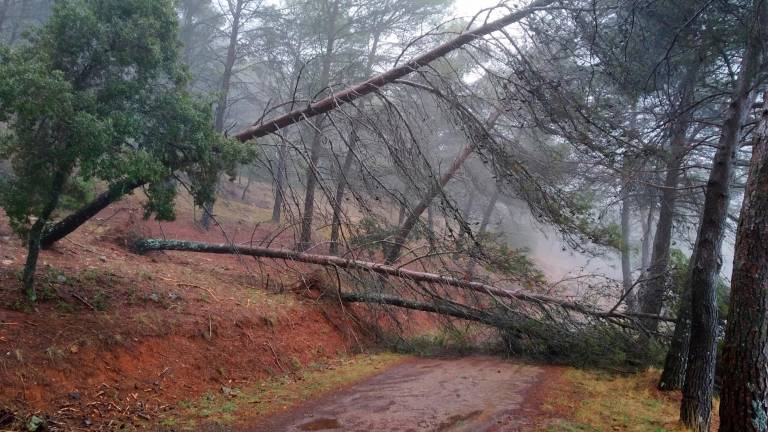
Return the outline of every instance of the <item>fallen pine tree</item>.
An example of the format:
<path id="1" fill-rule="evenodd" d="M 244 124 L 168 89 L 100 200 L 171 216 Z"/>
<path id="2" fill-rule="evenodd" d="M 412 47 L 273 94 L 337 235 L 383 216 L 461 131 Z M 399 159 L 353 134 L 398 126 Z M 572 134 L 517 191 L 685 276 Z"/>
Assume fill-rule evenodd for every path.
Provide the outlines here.
<path id="1" fill-rule="evenodd" d="M 517 300 L 525 302 L 552 305 L 587 316 L 603 319 L 633 320 L 637 318 L 656 319 L 661 321 L 674 322 L 673 318 L 639 313 L 624 313 L 601 310 L 595 307 L 554 297 L 516 290 L 505 289 L 477 281 L 469 281 L 450 276 L 417 271 L 391 265 L 332 256 L 303 253 L 290 250 L 251 246 L 241 246 L 229 244 L 214 244 L 176 240 L 152 239 L 142 239 L 135 242 L 133 247 L 136 252 L 143 253 L 154 251 L 176 251 L 204 253 L 242 255 L 262 258 L 279 259 L 351 270 L 366 271 L 383 275 L 392 276 L 416 282 L 436 284 L 455 287 L 487 295 L 495 298 Z"/>
<path id="2" fill-rule="evenodd" d="M 387 306 L 436 314 L 443 317 L 478 323 L 498 330 L 504 352 L 580 366 L 594 366 L 642 368 L 659 361 L 659 339 L 653 336 L 643 327 L 641 318 L 670 322 L 675 320 L 668 317 L 615 312 L 616 307 L 606 311 L 590 305 L 524 291 L 507 289 L 476 281 L 469 281 L 450 276 L 417 271 L 380 263 L 271 248 L 157 239 L 142 239 L 132 244 L 135 252 L 170 251 L 240 255 L 318 265 L 328 268 L 342 269 L 350 273 L 369 273 L 378 277 L 358 280 L 358 284 L 365 287 L 362 291 L 343 291 L 340 284 L 337 291 L 320 287 L 326 294 L 346 303 L 360 303 L 370 306 Z M 385 292 L 374 287 L 381 281 L 390 277 L 399 278 L 403 283 L 391 285 L 411 285 L 421 288 L 402 295 L 393 295 L 396 289 Z M 473 294 L 475 305 L 469 306 L 470 297 L 460 294 L 454 299 L 446 290 L 438 291 L 424 289 L 431 285 L 457 288 L 463 292 Z"/>

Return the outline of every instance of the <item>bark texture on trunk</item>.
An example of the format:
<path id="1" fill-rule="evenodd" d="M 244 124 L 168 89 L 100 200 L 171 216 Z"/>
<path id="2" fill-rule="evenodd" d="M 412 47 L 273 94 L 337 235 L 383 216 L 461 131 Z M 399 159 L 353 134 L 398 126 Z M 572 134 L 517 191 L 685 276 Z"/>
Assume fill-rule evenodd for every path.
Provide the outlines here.
<path id="1" fill-rule="evenodd" d="M 688 360 L 690 339 L 691 335 L 691 303 L 690 290 L 686 283 L 680 295 L 680 303 L 678 308 L 677 319 L 671 343 L 665 358 L 665 364 L 658 385 L 658 389 L 664 391 L 682 390 L 685 379 L 686 369 Z"/>
<path id="2" fill-rule="evenodd" d="M 688 363 L 681 407 L 681 421 L 696 432 L 708 432 L 710 427 L 716 355 L 717 315 L 717 279 L 721 265 L 721 247 L 727 219 L 731 180 L 733 175 L 733 164 L 740 144 L 741 131 L 753 100 L 752 88 L 762 57 L 761 28 L 753 24 L 731 101 L 727 110 L 706 190 L 702 218 L 690 264 L 689 285 L 692 303 L 691 316 L 691 334 Z M 765 0 L 755 0 L 755 21 Z"/>
<path id="3" fill-rule="evenodd" d="M 741 212 L 735 248 L 734 267 L 731 282 L 731 296 L 722 361 L 723 370 L 727 371 L 724 377 L 720 394 L 720 432 L 763 432 L 768 430 L 768 353 L 768 106 L 768 94 L 764 94 L 764 105 L 761 122 L 753 142 L 751 165 Z"/>

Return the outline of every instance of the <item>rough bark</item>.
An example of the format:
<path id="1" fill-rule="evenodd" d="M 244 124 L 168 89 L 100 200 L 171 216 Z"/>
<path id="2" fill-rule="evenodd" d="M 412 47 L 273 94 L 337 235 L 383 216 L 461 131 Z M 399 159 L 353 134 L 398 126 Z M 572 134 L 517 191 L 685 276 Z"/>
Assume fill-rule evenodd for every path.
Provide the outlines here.
<path id="1" fill-rule="evenodd" d="M 336 193 L 334 198 L 329 251 L 331 255 L 336 255 L 338 252 L 341 223 L 341 211 L 348 182 L 347 178 L 355 158 L 354 148 L 357 141 L 356 135 L 354 131 L 350 134 L 349 147 L 340 170 Z"/>
<path id="2" fill-rule="evenodd" d="M 521 20 L 541 9 L 555 2 L 555 0 L 536 0 L 526 7 L 459 36 L 401 65 L 314 103 L 302 109 L 296 110 L 263 123 L 255 124 L 234 136 L 237 140 L 244 141 L 266 136 L 288 126 L 331 111 L 343 105 L 370 94 L 389 84 L 414 72 L 433 61 L 446 55 L 477 39 Z M 60 236 L 49 242 L 49 246 L 72 232 L 108 205 L 122 198 L 122 194 L 118 196 L 110 195 L 106 201 L 100 197 L 74 213 L 68 218 L 56 224 L 53 229 Z M 133 186 L 129 189 L 125 189 L 124 193 L 144 185 L 146 181 L 138 179 L 125 183 Z"/>
<path id="3" fill-rule="evenodd" d="M 734 265 L 731 282 L 731 297 L 721 366 L 726 371 L 720 392 L 720 432 L 763 432 L 768 430 L 768 343 L 768 264 L 768 94 L 763 94 L 764 104 L 761 122 L 753 142 L 751 165 L 736 238 Z"/>
<path id="4" fill-rule="evenodd" d="M 704 208 L 694 250 L 692 255 L 688 282 L 692 300 L 691 321 L 691 336 L 688 363 L 681 407 L 681 421 L 696 432 L 708 432 L 710 427 L 716 352 L 717 316 L 717 296 L 716 285 L 721 263 L 721 247 L 727 218 L 733 167 L 741 136 L 741 131 L 752 103 L 752 88 L 762 57 L 762 45 L 759 26 L 753 25 L 744 55 L 731 102 L 726 112 L 725 118 L 705 193 Z M 763 0 L 756 0 L 755 11 L 762 8 Z"/>
<path id="5" fill-rule="evenodd" d="M 674 120 L 672 125 L 669 154 L 667 161 L 665 178 L 659 205 L 659 217 L 654 238 L 652 254 L 645 283 L 638 299 L 640 309 L 643 313 L 656 314 L 661 313 L 666 289 L 668 285 L 668 270 L 672 232 L 677 196 L 677 190 L 682 160 L 686 150 L 686 142 L 687 134 L 692 117 L 692 107 L 694 100 L 694 91 L 699 73 L 703 60 L 701 54 L 689 65 L 682 79 L 678 104 L 674 114 Z M 646 323 L 651 330 L 655 330 L 658 322 L 650 321 Z"/>
<path id="6" fill-rule="evenodd" d="M 479 143 L 473 143 L 466 146 L 456 157 L 449 168 L 434 183 L 429 191 L 413 209 L 392 238 L 392 245 L 389 249 L 385 261 L 390 264 L 395 262 L 399 258 L 400 252 L 412 230 L 416 226 L 419 221 L 421 216 L 448 183 L 456 174 L 464 163 L 472 154 Z M 485 123 L 485 129 L 492 129 L 501 114 L 501 111 L 497 110 L 491 114 Z"/>
<path id="7" fill-rule="evenodd" d="M 519 290 L 514 291 L 475 281 L 470 281 L 443 275 L 416 271 L 381 263 L 362 261 L 339 257 L 313 254 L 281 249 L 237 246 L 229 244 L 213 244 L 173 240 L 153 239 L 143 239 L 133 243 L 134 250 L 141 253 L 156 251 L 180 251 L 198 253 L 232 254 L 274 259 L 280 259 L 317 265 L 334 267 L 351 270 L 365 271 L 420 282 L 451 286 L 495 297 L 535 303 L 544 303 L 557 306 L 566 310 L 602 319 L 625 319 L 644 318 L 672 322 L 671 318 L 659 316 L 652 316 L 640 313 L 632 314 L 602 311 L 591 306 L 544 295 L 529 293 Z"/>
<path id="8" fill-rule="evenodd" d="M 672 340 L 666 355 L 664 366 L 659 382 L 657 386 L 659 390 L 668 391 L 679 390 L 683 388 L 688 360 L 691 331 L 691 303 L 690 290 L 686 283 L 680 295 L 680 303 L 678 308 L 677 319 Z"/>

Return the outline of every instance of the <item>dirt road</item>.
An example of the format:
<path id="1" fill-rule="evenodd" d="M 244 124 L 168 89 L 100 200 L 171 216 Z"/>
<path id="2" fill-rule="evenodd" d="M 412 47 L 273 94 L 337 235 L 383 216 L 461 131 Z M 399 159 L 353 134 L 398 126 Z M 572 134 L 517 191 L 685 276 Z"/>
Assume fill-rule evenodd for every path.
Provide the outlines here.
<path id="1" fill-rule="evenodd" d="M 529 403 L 544 370 L 534 366 L 518 364 L 491 357 L 466 357 L 455 359 L 417 359 L 400 364 L 380 374 L 351 387 L 328 395 L 246 430 L 256 432 L 296 432 L 309 431 L 392 432 L 527 431 L 530 424 L 531 411 L 537 408 Z"/>

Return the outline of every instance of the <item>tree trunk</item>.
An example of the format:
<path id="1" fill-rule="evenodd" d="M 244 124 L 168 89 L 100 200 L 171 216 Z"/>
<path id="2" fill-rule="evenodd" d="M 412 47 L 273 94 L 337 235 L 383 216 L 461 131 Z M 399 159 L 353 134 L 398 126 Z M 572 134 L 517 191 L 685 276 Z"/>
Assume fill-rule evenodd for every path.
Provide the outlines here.
<path id="1" fill-rule="evenodd" d="M 633 311 L 637 311 L 637 306 L 636 295 L 629 291 L 633 289 L 633 281 L 630 257 L 631 250 L 630 247 L 630 224 L 631 212 L 628 193 L 625 182 L 624 192 L 621 207 L 620 215 L 621 223 L 621 251 L 622 285 L 626 303 L 628 310 Z"/>
<path id="2" fill-rule="evenodd" d="M 252 170 L 253 168 L 249 166 L 248 168 L 247 177 L 247 182 L 244 188 L 243 189 L 241 196 L 241 201 L 245 201 L 248 192 L 250 187 L 253 180 L 253 174 Z"/>
<path id="3" fill-rule="evenodd" d="M 477 235 L 480 236 L 485 233 L 490 222 L 491 217 L 494 211 L 500 195 L 500 192 L 498 186 L 496 186 L 493 194 L 489 202 L 484 211 L 482 220 Z M 470 279 L 473 275 L 477 262 L 474 257 L 470 257 L 470 262 L 467 268 L 466 273 L 466 277 Z"/>
<path id="4" fill-rule="evenodd" d="M 768 251 L 768 92 L 763 96 L 764 104 L 761 121 L 753 142 L 750 170 L 736 238 L 734 266 L 731 282 L 731 297 L 721 366 L 728 372 L 724 376 L 720 395 L 720 432 L 765 432 L 768 428 L 768 341 Z"/>
<path id="5" fill-rule="evenodd" d="M 311 145 L 309 162 L 307 172 L 305 198 L 302 217 L 302 221 L 299 242 L 297 247 L 299 251 L 305 251 L 312 246 L 312 226 L 314 218 L 315 196 L 316 187 L 319 179 L 318 174 L 317 167 L 322 149 L 322 133 L 314 131 Z M 315 127 L 319 129 L 322 127 L 322 121 L 317 121 Z"/>
<path id="6" fill-rule="evenodd" d="M 34 302 L 37 298 L 34 284 L 35 280 L 35 274 L 41 246 L 41 239 L 46 225 L 49 221 L 50 217 L 57 207 L 67 178 L 67 174 L 61 170 L 54 176 L 51 190 L 47 202 L 40 212 L 37 219 L 28 232 L 27 243 L 28 252 L 22 278 L 23 288 L 29 300 Z"/>
<path id="7" fill-rule="evenodd" d="M 460 220 L 459 235 L 455 245 L 457 245 L 455 253 L 453 255 L 453 259 L 458 259 L 461 252 L 462 252 L 465 240 L 471 229 L 469 225 L 470 221 L 470 215 L 473 208 L 476 195 L 471 189 L 468 194 L 467 199 L 460 215 L 463 220 Z"/>
<path id="8" fill-rule="evenodd" d="M 278 152 L 278 162 L 275 177 L 275 198 L 273 207 L 272 218 L 272 223 L 280 223 L 282 208 L 284 201 L 284 192 L 286 177 L 286 161 L 288 148 L 286 142 L 281 142 Z"/>
<path id="9" fill-rule="evenodd" d="M 296 110 L 263 123 L 254 124 L 233 137 L 242 142 L 268 135 L 291 125 L 331 111 L 341 106 L 380 90 L 381 88 L 398 80 L 475 40 L 523 19 L 540 9 L 554 3 L 555 0 L 535 0 L 527 7 L 463 34 L 405 63 L 318 101 L 302 109 Z M 66 218 L 67 223 L 57 223 L 52 230 L 58 233 L 58 238 L 52 239 L 51 244 L 72 232 L 111 203 L 119 200 L 125 194 L 147 183 L 142 178 L 123 183 L 131 188 L 122 189 L 123 193 L 119 195 L 101 195 L 93 201 Z M 180 169 L 184 166 L 178 166 L 173 169 Z"/>
<path id="10" fill-rule="evenodd" d="M 681 407 L 681 419 L 684 424 L 698 432 L 709 432 L 716 354 L 717 316 L 717 296 L 716 285 L 721 263 L 721 246 L 727 218 L 734 159 L 738 150 L 741 134 L 752 100 L 752 88 L 762 57 L 761 27 L 755 24 L 751 30 L 732 100 L 726 114 L 705 193 L 704 209 L 695 247 L 691 259 L 689 281 L 692 303 L 691 335 L 688 364 Z M 762 22 L 757 16 L 765 0 L 755 0 L 755 20 Z"/>
<path id="11" fill-rule="evenodd" d="M 341 222 L 341 210 L 343 205 L 345 192 L 348 181 L 347 179 L 353 162 L 355 158 L 354 148 L 357 141 L 357 137 L 354 131 L 351 131 L 349 140 L 350 144 L 340 171 L 333 207 L 333 216 L 331 230 L 330 243 L 329 250 L 331 255 L 336 255 L 338 251 Z"/>
<path id="12" fill-rule="evenodd" d="M 406 218 L 407 208 L 407 206 L 405 202 L 403 202 L 399 204 L 398 220 L 398 226 L 402 225 Z"/>
<path id="13" fill-rule="evenodd" d="M 421 216 L 437 195 L 441 193 L 443 189 L 459 170 L 463 164 L 471 155 L 474 151 L 477 144 L 470 144 L 465 147 L 454 160 L 446 172 L 438 179 L 437 178 L 427 195 L 417 204 L 392 238 L 392 245 L 389 249 L 385 261 L 390 264 L 395 262 L 399 258 L 400 252 L 411 232 L 418 222 Z M 492 129 L 501 113 L 501 111 L 497 110 L 490 115 L 485 124 L 486 129 Z"/>
<path id="14" fill-rule="evenodd" d="M 298 251 L 306 251 L 312 244 L 312 226 L 314 217 L 315 197 L 316 186 L 319 180 L 317 167 L 322 149 L 322 132 L 323 118 L 314 123 L 310 154 L 310 159 L 306 177 L 306 187 L 301 229 L 298 247 Z M 339 4 L 334 1 L 329 12 L 326 33 L 326 44 L 324 52 L 322 67 L 318 84 L 322 92 L 328 87 L 330 79 L 330 72 L 335 44 L 336 30 L 336 22 L 339 12 Z"/>
<path id="15" fill-rule="evenodd" d="M 236 0 L 232 12 L 232 23 L 227 54 L 225 61 L 220 90 L 219 99 L 216 107 L 214 121 L 214 128 L 216 132 L 220 133 L 224 132 L 224 126 L 228 104 L 231 81 L 233 74 L 233 70 L 236 60 L 241 19 L 243 7 L 245 0 Z M 213 216 L 215 201 L 216 188 L 214 188 L 214 198 L 210 201 L 202 204 L 202 210 L 201 225 L 204 230 L 209 230 Z"/>
<path id="16" fill-rule="evenodd" d="M 648 208 L 647 218 L 644 219 L 642 228 L 643 232 L 641 251 L 641 274 L 646 275 L 651 261 L 652 233 L 653 222 L 656 206 L 652 201 Z"/>
<path id="17" fill-rule="evenodd" d="M 40 242 L 40 246 L 44 249 L 48 249 L 56 242 L 65 237 L 98 213 L 107 207 L 112 203 L 117 201 L 126 194 L 139 187 L 145 184 L 145 182 L 138 180 L 117 183 L 112 186 L 106 191 L 97 196 L 94 200 L 76 212 L 69 215 L 45 231 Z"/>
<path id="18" fill-rule="evenodd" d="M 434 231 L 434 213 L 433 206 L 429 205 L 427 209 L 427 230 L 426 234 L 429 245 L 429 253 L 436 251 L 436 237 Z"/>
<path id="19" fill-rule="evenodd" d="M 678 185 L 682 160 L 686 150 L 686 142 L 687 134 L 693 113 L 694 92 L 703 60 L 701 52 L 696 59 L 689 65 L 682 79 L 679 102 L 674 112 L 674 121 L 672 127 L 670 145 L 670 154 L 667 160 L 666 173 L 662 194 L 659 205 L 659 217 L 654 238 L 651 260 L 645 283 L 639 297 L 639 305 L 642 312 L 650 314 L 661 314 L 666 289 L 668 285 L 668 267 Z M 651 330 L 656 330 L 658 322 L 654 321 L 649 321 L 645 323 Z"/>
<path id="20" fill-rule="evenodd" d="M 683 388 L 688 360 L 691 331 L 691 299 L 689 287 L 687 281 L 681 289 L 679 304 L 676 323 L 671 343 L 665 358 L 664 368 L 657 386 L 659 390 L 668 391 L 679 390 Z"/>
<path id="21" fill-rule="evenodd" d="M 550 304 L 571 311 L 602 319 L 616 318 L 621 319 L 630 319 L 636 317 L 666 321 L 672 321 L 668 318 L 658 316 L 654 317 L 642 314 L 608 312 L 596 309 L 590 305 L 584 305 L 574 302 L 544 295 L 526 292 L 522 289 L 510 290 L 479 282 L 456 278 L 449 276 L 416 271 L 380 263 L 362 261 L 339 257 L 313 254 L 281 249 L 237 246 L 230 244 L 212 244 L 174 240 L 152 239 L 142 239 L 133 244 L 133 249 L 141 253 L 153 251 L 180 251 L 198 253 L 232 254 L 282 260 L 368 272 L 391 276 L 411 281 L 451 286 L 491 296 L 528 302 Z"/>

